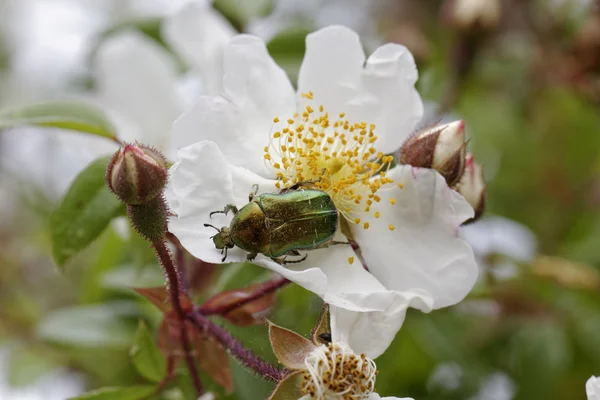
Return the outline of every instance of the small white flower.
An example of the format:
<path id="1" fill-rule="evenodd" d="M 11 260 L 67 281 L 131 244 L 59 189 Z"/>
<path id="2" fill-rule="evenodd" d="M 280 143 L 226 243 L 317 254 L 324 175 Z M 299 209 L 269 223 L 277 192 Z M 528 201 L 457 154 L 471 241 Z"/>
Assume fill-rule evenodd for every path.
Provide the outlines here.
<path id="1" fill-rule="evenodd" d="M 586 392 L 588 400 L 600 400 L 600 377 L 593 376 L 591 377 L 590 377 L 586 383 Z"/>
<path id="2" fill-rule="evenodd" d="M 310 340 L 294 332 L 276 325 L 269 323 L 269 337 L 274 352 L 280 363 L 286 367 L 289 371 L 267 399 L 271 400 L 275 399 L 326 400 L 377 400 L 382 398 L 375 392 L 376 377 L 378 373 L 375 362 L 364 354 L 358 354 L 346 343 L 336 341 L 325 343 L 319 341 L 314 330 Z M 385 399 L 399 399 L 395 397 L 386 397 Z"/>
<path id="3" fill-rule="evenodd" d="M 408 166 L 382 167 L 389 159 L 386 155 L 397 150 L 422 116 L 422 103 L 414 87 L 418 75 L 412 56 L 405 47 L 395 44 L 383 45 L 366 59 L 357 35 L 346 27 L 332 26 L 307 36 L 307 50 L 300 70 L 297 96 L 285 73 L 273 61 L 261 39 L 246 35 L 236 36 L 225 49 L 223 91 L 220 97 L 203 96 L 193 108 L 176 121 L 172 130 L 178 145 L 192 144 L 178 152 L 179 161 L 172 168 L 168 198 L 172 211 L 178 216 L 170 221 L 170 229 L 191 254 L 208 262 L 221 263 L 221 255 L 210 238 L 215 231 L 202 225 L 230 226 L 231 216 L 216 215 L 209 219 L 209 213 L 232 203 L 240 208 L 248 203 L 248 194 L 256 184 L 260 193 L 274 192 L 300 181 L 312 181 L 315 187 L 330 195 L 360 248 L 357 254 L 347 244 L 309 251 L 305 262 L 283 266 L 260 253 L 255 261 L 316 293 L 331 305 L 333 339 L 347 343 L 355 350 L 376 358 L 386 349 L 402 324 L 407 308 L 411 306 L 426 312 L 460 302 L 474 285 L 477 269 L 470 247 L 457 237 L 458 226 L 473 215 L 473 209 L 458 193 L 450 189 L 438 172 Z M 234 247 L 228 254 L 228 261 L 244 261 L 247 253 Z M 189 142 L 194 136 L 205 140 L 198 143 Z M 369 269 L 362 268 L 361 258 Z"/>

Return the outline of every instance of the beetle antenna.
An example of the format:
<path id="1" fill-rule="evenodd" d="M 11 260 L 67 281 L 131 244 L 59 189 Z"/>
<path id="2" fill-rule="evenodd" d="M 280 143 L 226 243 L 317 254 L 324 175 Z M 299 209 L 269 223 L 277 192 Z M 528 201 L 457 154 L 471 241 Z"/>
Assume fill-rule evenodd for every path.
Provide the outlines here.
<path id="1" fill-rule="evenodd" d="M 220 232 L 220 229 L 219 229 L 213 225 L 209 224 L 205 224 L 207 223 L 203 224 L 205 228 L 206 227 L 211 227 L 215 229 L 219 232 Z"/>

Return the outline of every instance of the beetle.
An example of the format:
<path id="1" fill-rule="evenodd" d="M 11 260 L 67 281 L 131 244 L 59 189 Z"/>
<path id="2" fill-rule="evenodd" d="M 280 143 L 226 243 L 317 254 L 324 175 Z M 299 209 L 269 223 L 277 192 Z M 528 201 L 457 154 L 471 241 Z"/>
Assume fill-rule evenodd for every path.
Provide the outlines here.
<path id="1" fill-rule="evenodd" d="M 306 254 L 301 260 L 285 260 L 287 255 L 299 256 L 298 250 L 307 250 L 320 248 L 339 243 L 332 241 L 338 226 L 338 212 L 330 196 L 323 191 L 312 189 L 286 189 L 278 193 L 268 193 L 257 195 L 258 187 L 254 184 L 254 192 L 249 195 L 249 203 L 240 209 L 230 203 L 223 210 L 210 213 L 210 217 L 216 213 L 226 214 L 231 211 L 234 215 L 229 227 L 225 226 L 220 229 L 210 224 L 204 224 L 205 227 L 212 227 L 218 231 L 212 238 L 216 248 L 221 250 L 224 255 L 222 262 L 227 258 L 227 250 L 236 246 L 248 252 L 247 260 L 253 260 L 259 253 L 283 264 L 300 262 L 307 258 Z"/>

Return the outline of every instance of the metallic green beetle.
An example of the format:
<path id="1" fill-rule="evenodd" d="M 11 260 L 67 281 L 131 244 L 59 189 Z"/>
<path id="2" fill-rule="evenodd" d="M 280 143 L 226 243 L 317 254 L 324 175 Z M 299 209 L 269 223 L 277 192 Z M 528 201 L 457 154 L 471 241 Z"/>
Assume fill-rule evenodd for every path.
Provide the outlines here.
<path id="1" fill-rule="evenodd" d="M 212 212 L 210 216 L 216 213 L 227 213 L 232 210 L 234 216 L 229 227 L 218 228 L 209 224 L 203 225 L 217 229 L 218 233 L 212 237 L 215 247 L 224 253 L 223 262 L 227 256 L 227 250 L 236 246 L 248 252 L 247 260 L 252 260 L 259 253 L 282 263 L 291 263 L 303 261 L 307 256 L 299 260 L 288 261 L 282 256 L 291 255 L 299 256 L 298 250 L 306 250 L 319 248 L 338 243 L 333 241 L 338 225 L 338 213 L 331 198 L 327 193 L 317 190 L 288 190 L 277 193 L 270 193 L 255 195 L 257 188 L 255 184 L 255 192 L 250 194 L 249 203 L 239 210 L 235 205 L 228 204 L 223 211 Z"/>

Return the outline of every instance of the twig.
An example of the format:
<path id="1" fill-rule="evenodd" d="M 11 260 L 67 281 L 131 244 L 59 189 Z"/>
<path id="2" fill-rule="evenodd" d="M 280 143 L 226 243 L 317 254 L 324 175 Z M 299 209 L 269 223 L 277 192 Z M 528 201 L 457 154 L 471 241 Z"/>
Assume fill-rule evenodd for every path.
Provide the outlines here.
<path id="1" fill-rule="evenodd" d="M 212 322 L 198 310 L 187 314 L 187 319 L 201 330 L 209 334 L 217 340 L 226 348 L 228 352 L 244 365 L 253 370 L 264 378 L 276 382 L 280 382 L 284 377 L 287 371 L 281 370 L 265 361 L 245 347 L 231 335 L 228 331 Z"/>
<path id="2" fill-rule="evenodd" d="M 180 299 L 181 289 L 181 283 L 179 274 L 172 260 L 170 252 L 164 239 L 159 239 L 152 242 L 153 246 L 167 277 L 167 289 L 169 293 L 171 302 L 180 322 L 181 329 L 180 332 L 182 348 L 184 349 L 186 363 L 195 389 L 199 396 L 204 393 L 203 386 L 199 379 L 197 367 L 192 356 L 192 351 L 185 323 L 186 319 L 186 314 L 181 305 Z"/>

